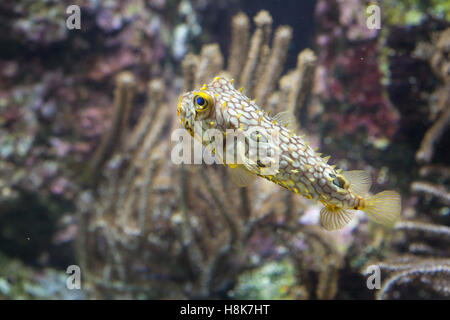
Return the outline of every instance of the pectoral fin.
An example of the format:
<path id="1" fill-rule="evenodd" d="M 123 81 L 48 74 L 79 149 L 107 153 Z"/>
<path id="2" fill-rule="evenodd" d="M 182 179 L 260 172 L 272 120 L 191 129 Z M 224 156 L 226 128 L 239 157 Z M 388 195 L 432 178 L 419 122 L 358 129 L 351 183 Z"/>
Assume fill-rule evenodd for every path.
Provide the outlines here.
<path id="1" fill-rule="evenodd" d="M 371 178 L 369 174 L 365 171 L 361 170 L 355 170 L 351 171 L 345 171 L 340 174 L 348 181 L 349 185 L 349 189 L 358 195 L 363 197 L 367 195 L 371 186 Z"/>
<path id="2" fill-rule="evenodd" d="M 239 187 L 245 187 L 251 184 L 254 180 L 256 176 L 256 175 L 252 174 L 248 171 L 246 170 L 244 166 L 240 165 L 233 167 L 232 169 L 230 165 L 231 177 L 231 179 L 235 185 L 236 184 Z"/>
<path id="3" fill-rule="evenodd" d="M 339 208 L 332 209 L 325 207 L 320 210 L 320 217 L 322 225 L 328 231 L 341 229 L 351 221 L 354 215 L 354 211 Z"/>

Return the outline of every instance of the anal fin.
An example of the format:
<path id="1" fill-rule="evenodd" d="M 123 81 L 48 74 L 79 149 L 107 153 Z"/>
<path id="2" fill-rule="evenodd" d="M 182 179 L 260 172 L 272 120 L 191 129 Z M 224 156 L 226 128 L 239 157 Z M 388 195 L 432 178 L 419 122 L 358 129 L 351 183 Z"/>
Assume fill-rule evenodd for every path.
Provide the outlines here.
<path id="1" fill-rule="evenodd" d="M 328 231 L 341 229 L 351 221 L 354 215 L 353 211 L 341 208 L 331 209 L 327 207 L 323 207 L 320 212 L 320 218 L 322 225 Z"/>

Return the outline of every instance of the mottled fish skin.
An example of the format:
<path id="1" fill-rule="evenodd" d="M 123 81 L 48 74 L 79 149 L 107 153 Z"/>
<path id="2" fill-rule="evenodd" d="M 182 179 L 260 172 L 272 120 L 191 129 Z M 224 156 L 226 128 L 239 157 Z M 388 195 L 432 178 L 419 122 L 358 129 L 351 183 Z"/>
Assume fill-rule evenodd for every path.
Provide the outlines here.
<path id="1" fill-rule="evenodd" d="M 244 132 L 252 126 L 258 126 L 269 130 L 274 129 L 279 131 L 279 148 L 280 156 L 278 172 L 272 175 L 256 174 L 309 199 L 319 201 L 330 207 L 358 209 L 364 206 L 364 199 L 350 190 L 345 179 L 337 173 L 333 167 L 327 164 L 327 159 L 321 158 L 309 145 L 303 138 L 283 126 L 278 125 L 274 119 L 260 108 L 256 103 L 234 88 L 232 81 L 217 76 L 209 85 L 204 85 L 200 90 L 186 93 L 180 97 L 177 110 L 183 126 L 193 134 L 194 123 L 200 123 L 203 130 L 214 128 L 224 132 L 228 129 L 242 129 Z M 207 112 L 198 113 L 194 106 L 193 97 L 200 92 L 209 95 L 212 99 L 212 104 Z"/>

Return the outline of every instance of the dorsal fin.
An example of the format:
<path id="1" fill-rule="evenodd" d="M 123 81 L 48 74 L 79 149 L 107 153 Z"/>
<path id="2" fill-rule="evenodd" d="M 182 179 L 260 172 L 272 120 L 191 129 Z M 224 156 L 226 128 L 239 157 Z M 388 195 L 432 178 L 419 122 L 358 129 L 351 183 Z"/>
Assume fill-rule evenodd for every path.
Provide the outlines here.
<path id="1" fill-rule="evenodd" d="M 297 128 L 297 122 L 295 118 L 294 114 L 288 111 L 284 111 L 277 114 L 273 117 L 277 124 L 283 127 L 285 127 L 289 130 L 296 130 Z"/>

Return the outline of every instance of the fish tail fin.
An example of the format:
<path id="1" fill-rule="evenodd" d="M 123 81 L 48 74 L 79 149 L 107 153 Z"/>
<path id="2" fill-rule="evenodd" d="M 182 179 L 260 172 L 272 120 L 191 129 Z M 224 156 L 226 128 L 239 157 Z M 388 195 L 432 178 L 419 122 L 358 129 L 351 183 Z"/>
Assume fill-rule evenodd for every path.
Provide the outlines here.
<path id="1" fill-rule="evenodd" d="M 320 210 L 320 218 L 322 225 L 328 231 L 341 229 L 351 221 L 355 213 L 352 211 L 341 208 L 331 208 L 326 206 Z"/>
<path id="2" fill-rule="evenodd" d="M 369 197 L 365 199 L 365 204 L 362 209 L 367 215 L 370 219 L 376 223 L 388 226 L 392 226 L 400 217 L 401 209 L 401 198 L 398 192 L 392 191 L 384 191 Z"/>

